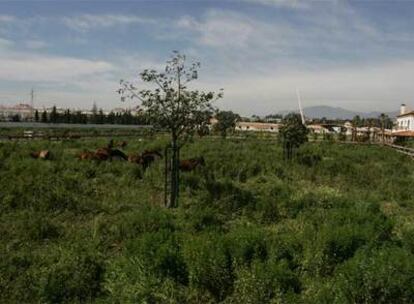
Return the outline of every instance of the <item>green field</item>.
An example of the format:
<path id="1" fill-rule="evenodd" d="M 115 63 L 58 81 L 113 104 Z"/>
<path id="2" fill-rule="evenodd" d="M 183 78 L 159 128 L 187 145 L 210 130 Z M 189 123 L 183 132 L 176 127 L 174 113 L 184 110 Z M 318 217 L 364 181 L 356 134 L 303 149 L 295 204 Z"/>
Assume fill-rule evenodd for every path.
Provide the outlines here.
<path id="1" fill-rule="evenodd" d="M 414 161 L 387 148 L 372 146 L 343 145 L 332 143 L 306 144 L 293 162 L 283 162 L 281 149 L 276 141 L 250 138 L 222 140 L 207 137 L 188 144 L 181 150 L 181 159 L 204 155 L 206 166 L 194 172 L 181 174 L 180 203 L 177 209 L 163 208 L 163 161 L 158 161 L 146 172 L 136 165 L 119 161 L 107 162 L 79 161 L 73 156 L 82 149 L 95 149 L 106 144 L 108 139 L 84 140 L 60 142 L 36 141 L 0 143 L 0 303 L 414 303 Z M 125 153 L 165 147 L 166 138 L 129 140 Z M 55 158 L 49 161 L 31 159 L 28 152 L 48 148 Z"/>

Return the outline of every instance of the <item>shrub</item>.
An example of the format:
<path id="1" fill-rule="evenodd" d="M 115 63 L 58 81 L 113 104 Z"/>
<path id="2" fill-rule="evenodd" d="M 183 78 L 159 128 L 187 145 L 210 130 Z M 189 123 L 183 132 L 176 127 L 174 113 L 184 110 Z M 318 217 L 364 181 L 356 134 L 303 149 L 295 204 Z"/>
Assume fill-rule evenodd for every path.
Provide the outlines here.
<path id="1" fill-rule="evenodd" d="M 138 238 L 130 241 L 126 244 L 127 255 L 137 258 L 149 271 L 162 280 L 166 278 L 170 278 L 177 282 L 184 285 L 188 284 L 188 275 L 186 265 L 184 262 L 180 249 L 181 247 L 175 235 L 168 231 L 164 230 L 164 231 L 145 233 Z"/>
<path id="2" fill-rule="evenodd" d="M 244 207 L 249 206 L 253 208 L 255 203 L 255 199 L 253 193 L 246 189 L 239 187 L 234 183 L 229 181 L 207 181 L 206 186 L 208 195 L 205 199 L 206 202 L 216 202 L 222 208 L 227 211 L 234 212 L 240 211 Z"/>
<path id="3" fill-rule="evenodd" d="M 29 239 L 33 240 L 37 240 L 52 239 L 58 237 L 60 234 L 59 228 L 49 219 L 44 215 L 31 214 L 33 215 L 27 215 L 27 220 L 23 222 L 23 227 L 24 235 L 28 237 Z"/>
<path id="4" fill-rule="evenodd" d="M 184 244 L 183 252 L 186 264 L 187 264 L 189 275 L 190 286 L 197 288 L 203 292 L 207 291 L 213 296 L 216 301 L 222 301 L 227 295 L 231 293 L 233 284 L 233 273 L 231 257 L 227 251 L 224 240 L 217 235 L 201 235 L 190 239 Z"/>
<path id="5" fill-rule="evenodd" d="M 388 303 L 411 303 L 414 296 L 414 286 L 412 283 L 414 271 L 414 256 L 406 250 L 396 247 L 386 247 L 378 249 L 358 251 L 354 258 L 341 265 L 335 273 L 333 289 L 328 293 L 333 300 L 333 303 Z"/>
<path id="6" fill-rule="evenodd" d="M 296 158 L 299 164 L 306 165 L 304 166 L 312 167 L 316 165 L 322 160 L 322 156 L 320 152 L 316 149 L 310 145 L 305 145 L 300 148 L 297 153 Z"/>
<path id="7" fill-rule="evenodd" d="M 64 257 L 56 263 L 45 267 L 39 275 L 38 282 L 38 286 L 39 297 L 46 303 L 62 303 L 85 302 L 89 302 L 101 293 L 101 281 L 103 277 L 104 269 L 101 262 L 94 256 L 83 253 L 76 253 L 73 255 Z"/>
<path id="8" fill-rule="evenodd" d="M 229 253 L 233 260 L 236 267 L 240 265 L 249 265 L 255 259 L 263 261 L 267 258 L 268 253 L 266 243 L 266 235 L 264 231 L 258 227 L 251 225 L 240 225 L 233 227 L 232 231 L 226 236 L 229 249 Z"/>
<path id="9" fill-rule="evenodd" d="M 304 269 L 314 276 L 325 276 L 329 275 L 334 271 L 335 267 L 353 256 L 356 251 L 362 247 L 375 247 L 387 241 L 391 241 L 391 236 L 393 226 L 391 221 L 386 218 L 375 204 L 361 204 L 353 205 L 350 209 L 334 209 L 327 213 L 322 211 L 319 215 L 315 213 L 311 215 L 314 219 L 313 228 L 309 227 L 305 235 L 306 243 L 303 262 Z"/>
<path id="10" fill-rule="evenodd" d="M 300 282 L 296 275 L 287 267 L 286 263 L 281 262 L 279 263 L 254 261 L 250 268 L 245 267 L 240 269 L 237 273 L 237 278 L 235 282 L 234 292 L 225 303 L 259 303 L 263 304 L 268 303 L 290 303 L 297 302 L 297 296 L 294 295 L 300 292 L 301 288 Z"/>

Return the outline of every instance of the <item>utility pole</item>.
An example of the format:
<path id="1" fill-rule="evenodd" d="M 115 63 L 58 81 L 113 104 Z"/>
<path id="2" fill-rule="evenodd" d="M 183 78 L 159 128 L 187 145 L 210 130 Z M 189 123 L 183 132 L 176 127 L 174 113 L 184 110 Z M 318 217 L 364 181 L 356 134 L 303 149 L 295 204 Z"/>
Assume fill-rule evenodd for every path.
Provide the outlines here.
<path id="1" fill-rule="evenodd" d="M 32 87 L 30 94 L 30 108 L 31 106 L 30 114 L 30 118 L 33 122 L 34 118 L 34 90 Z"/>

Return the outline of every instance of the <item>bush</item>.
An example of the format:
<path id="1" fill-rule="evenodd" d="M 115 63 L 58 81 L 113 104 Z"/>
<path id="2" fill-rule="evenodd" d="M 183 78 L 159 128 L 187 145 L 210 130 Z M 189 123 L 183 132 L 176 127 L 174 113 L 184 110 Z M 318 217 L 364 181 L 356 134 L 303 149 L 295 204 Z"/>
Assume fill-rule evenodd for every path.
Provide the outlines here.
<path id="1" fill-rule="evenodd" d="M 251 206 L 249 207 L 254 208 L 255 203 L 255 199 L 253 194 L 248 190 L 246 190 L 229 181 L 210 181 L 206 183 L 206 186 L 208 193 L 207 197 L 205 199 L 206 202 L 215 202 L 223 209 L 230 212 L 238 212 L 244 207 Z"/>
<path id="2" fill-rule="evenodd" d="M 332 303 L 371 303 L 375 304 L 386 303 L 412 303 L 414 296 L 414 286 L 412 283 L 414 272 L 414 256 L 406 250 L 396 247 L 385 247 L 380 249 L 364 250 L 358 251 L 354 258 L 341 265 L 335 273 L 333 289 L 329 292 L 325 291 L 333 301 Z"/>
<path id="3" fill-rule="evenodd" d="M 323 212 L 318 215 L 314 213 L 310 216 L 314 217 L 314 228 L 308 228 L 305 234 L 306 243 L 303 262 L 303 268 L 313 276 L 329 276 L 335 269 L 335 267 L 353 256 L 356 251 L 363 247 L 370 247 L 374 248 L 384 242 L 391 240 L 393 227 L 392 222 L 385 217 L 375 205 L 367 204 L 356 205 L 349 209 L 333 209 L 329 213 Z M 327 218 L 323 221 L 321 217 Z"/>
<path id="4" fill-rule="evenodd" d="M 76 253 L 61 259 L 57 263 L 44 268 L 39 274 L 38 289 L 40 299 L 46 303 L 62 303 L 85 302 L 90 302 L 101 293 L 101 282 L 103 277 L 104 269 L 100 261 L 94 256 L 81 253 Z"/>
<path id="5" fill-rule="evenodd" d="M 188 276 L 187 269 L 180 250 L 181 246 L 175 235 L 168 231 L 164 230 L 164 231 L 145 233 L 138 238 L 128 242 L 126 246 L 126 253 L 127 255 L 138 259 L 146 268 L 150 272 L 162 280 L 168 278 L 173 280 L 178 283 L 186 285 L 188 284 Z"/>
<path id="6" fill-rule="evenodd" d="M 299 164 L 301 164 L 310 167 L 316 166 L 322 159 L 322 156 L 320 152 L 314 147 L 310 145 L 305 145 L 300 148 L 297 153 L 296 158 Z"/>
<path id="7" fill-rule="evenodd" d="M 268 254 L 266 245 L 267 241 L 265 232 L 258 227 L 253 226 L 248 224 L 246 225 L 239 225 L 233 228 L 233 229 L 227 236 L 227 241 L 229 248 L 229 253 L 234 261 L 235 267 L 242 265 L 249 265 L 255 259 L 263 261 L 266 260 Z"/>
<path id="8" fill-rule="evenodd" d="M 268 303 L 292 303 L 297 302 L 298 298 L 297 294 L 300 292 L 301 288 L 300 282 L 296 275 L 288 268 L 286 263 L 260 262 L 254 261 L 250 268 L 241 268 L 237 273 L 237 278 L 235 282 L 234 292 L 225 303 L 259 303 L 263 304 Z"/>
<path id="9" fill-rule="evenodd" d="M 231 257 L 226 248 L 224 240 L 217 235 L 201 235 L 192 239 L 188 239 L 184 246 L 183 250 L 185 261 L 188 267 L 190 286 L 198 289 L 202 292 L 209 292 L 216 301 L 222 301 L 232 290 L 234 274 L 233 273 Z"/>

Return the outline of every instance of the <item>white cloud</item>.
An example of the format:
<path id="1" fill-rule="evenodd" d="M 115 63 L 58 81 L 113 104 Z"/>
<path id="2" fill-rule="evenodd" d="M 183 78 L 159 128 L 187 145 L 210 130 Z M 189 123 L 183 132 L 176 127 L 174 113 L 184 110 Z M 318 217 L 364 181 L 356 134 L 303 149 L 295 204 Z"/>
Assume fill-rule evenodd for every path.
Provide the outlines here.
<path id="1" fill-rule="evenodd" d="M 11 40 L 0 38 L 0 50 L 3 49 L 9 48 L 9 47 L 13 46 L 14 43 Z"/>
<path id="2" fill-rule="evenodd" d="M 268 6 L 283 7 L 284 7 L 292 9 L 306 9 L 310 7 L 312 3 L 311 2 L 313 1 L 309 0 L 243 0 L 243 1 L 255 4 L 259 4 Z M 324 1 L 328 2 L 328 0 Z"/>
<path id="3" fill-rule="evenodd" d="M 15 21 L 17 19 L 13 16 L 9 15 L 0 15 L 0 23 L 10 23 Z"/>
<path id="4" fill-rule="evenodd" d="M 48 45 L 49 44 L 44 41 L 40 40 L 28 40 L 25 42 L 25 46 L 30 49 L 39 49 L 46 48 Z"/>
<path id="5" fill-rule="evenodd" d="M 231 45 L 234 47 L 246 47 L 249 40 L 254 32 L 253 24 L 247 19 L 231 13 L 223 14 L 215 11 L 209 13 L 205 20 L 201 21 L 197 21 L 191 17 L 186 16 L 180 19 L 177 23 L 178 27 L 188 30 L 195 31 L 199 34 L 198 41 L 200 44 L 217 47 L 225 47 Z"/>
<path id="6" fill-rule="evenodd" d="M 72 81 L 78 77 L 83 76 L 87 76 L 104 73 L 111 71 L 113 68 L 111 64 L 103 61 L 96 61 L 66 57 L 43 56 L 39 55 L 16 54 L 16 55 L 0 58 L 0 79 L 3 80 L 13 81 L 52 82 Z"/>
<path id="7" fill-rule="evenodd" d="M 68 17 L 64 17 L 62 20 L 63 24 L 72 29 L 79 31 L 88 31 L 93 29 L 106 28 L 123 25 L 136 24 L 140 24 L 153 23 L 154 20 L 147 18 L 137 16 L 133 15 L 117 15 L 119 14 L 110 15 L 112 14 L 100 15 L 85 14 L 83 15 Z"/>

